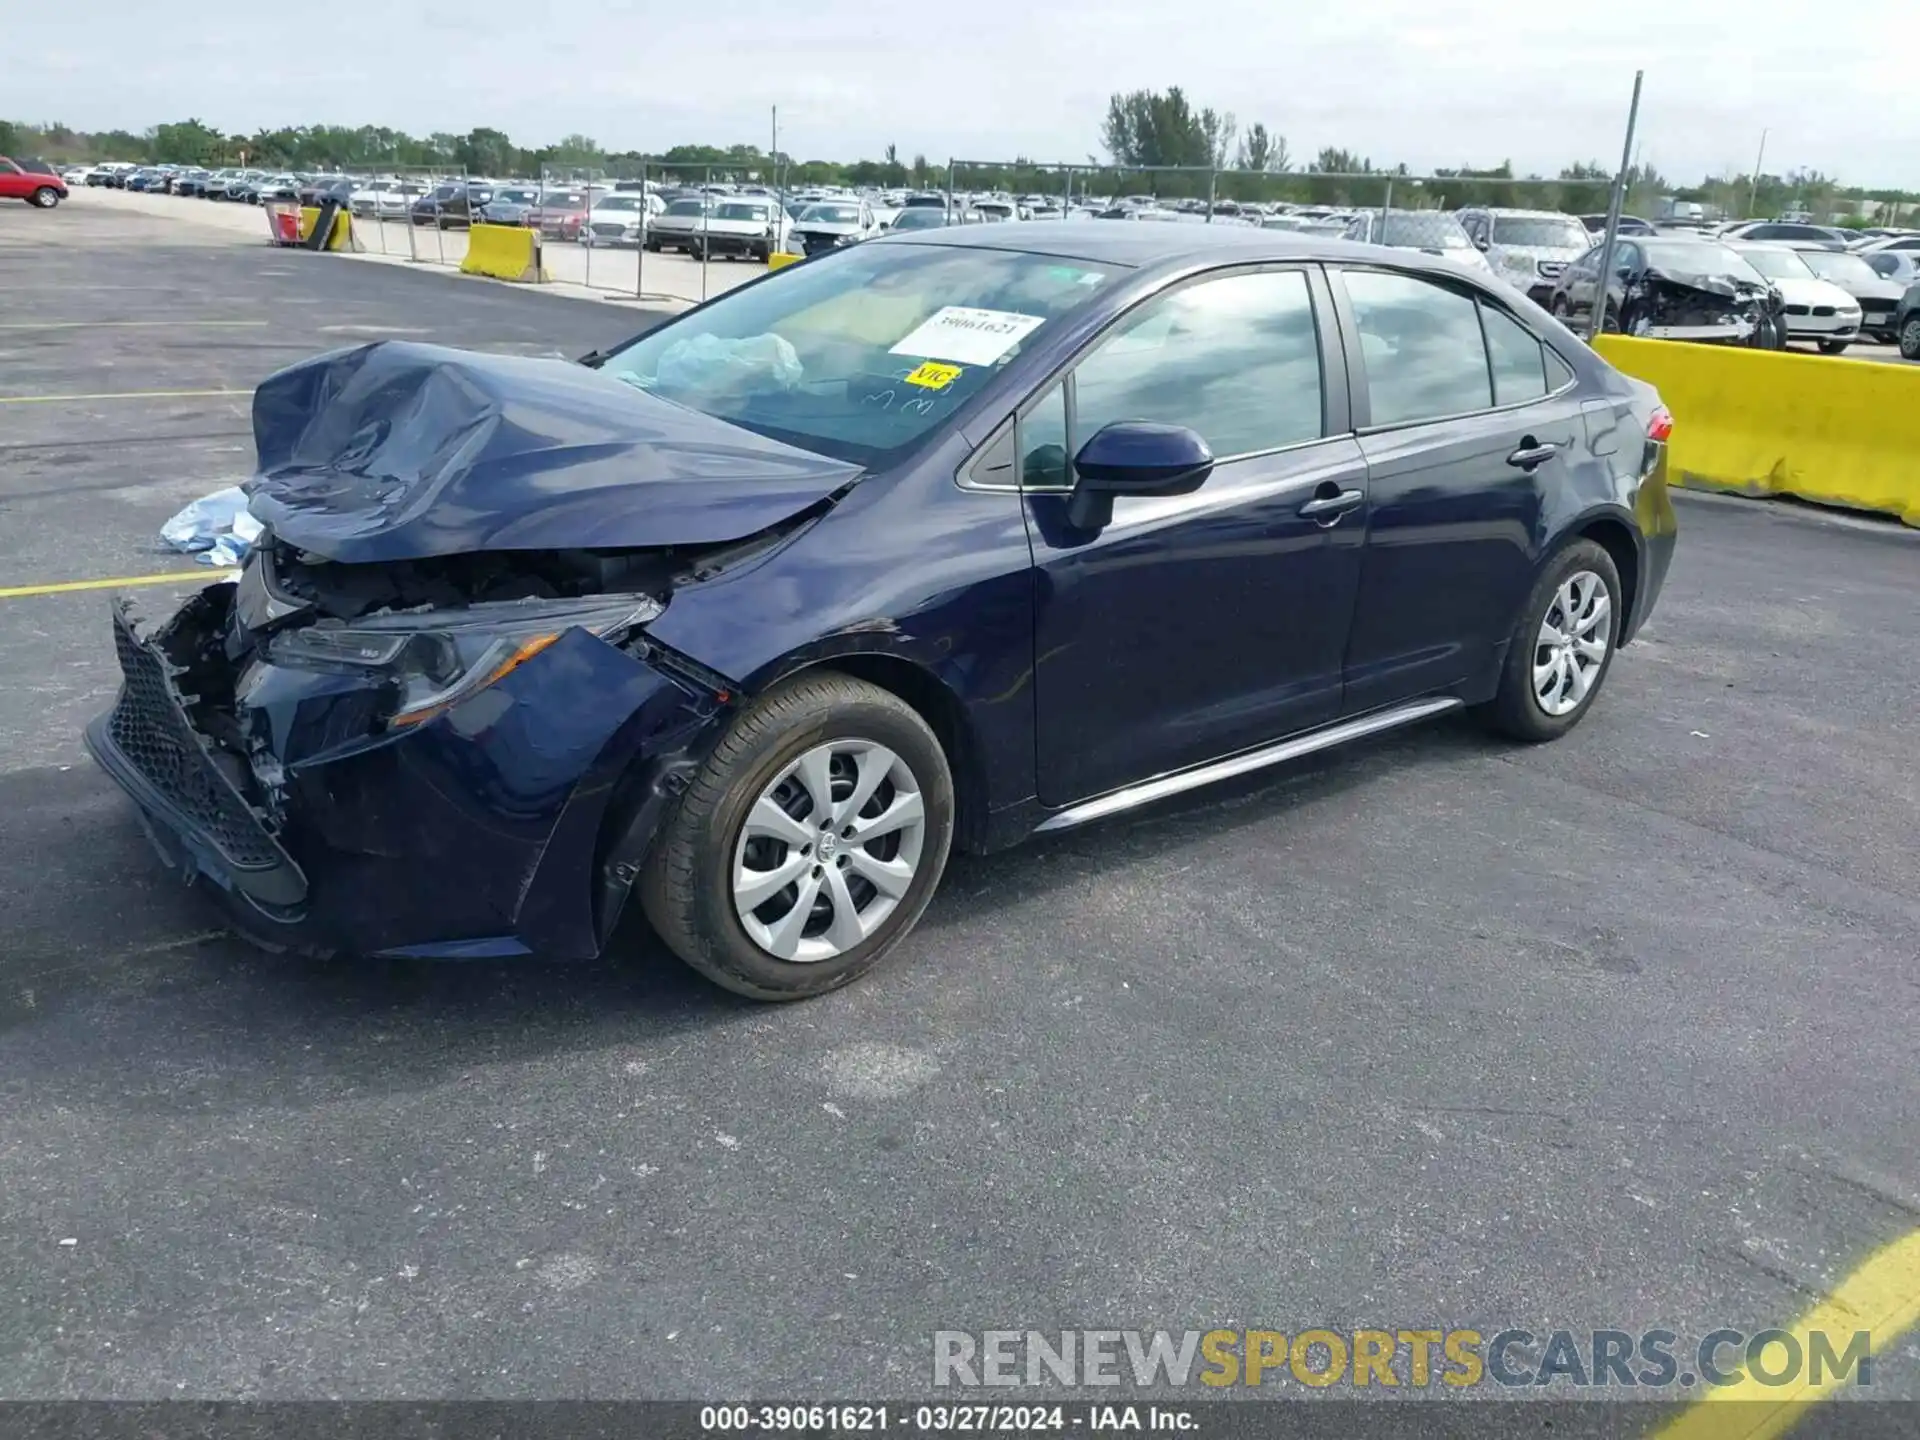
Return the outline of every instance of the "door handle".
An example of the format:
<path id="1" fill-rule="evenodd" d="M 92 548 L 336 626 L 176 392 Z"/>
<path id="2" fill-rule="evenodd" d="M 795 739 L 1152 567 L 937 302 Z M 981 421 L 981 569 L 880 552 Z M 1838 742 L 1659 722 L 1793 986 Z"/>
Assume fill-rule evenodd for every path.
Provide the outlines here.
<path id="1" fill-rule="evenodd" d="M 1558 447 L 1551 442 L 1543 444 L 1535 441 L 1531 435 L 1523 438 L 1521 447 L 1507 457 L 1507 464 L 1530 471 L 1558 455 Z"/>
<path id="2" fill-rule="evenodd" d="M 1365 493 L 1357 488 L 1318 494 L 1300 507 L 1299 515 L 1329 526 L 1336 523 L 1341 516 L 1363 503 Z M 1331 489 L 1331 484 L 1321 487 L 1323 492 Z"/>

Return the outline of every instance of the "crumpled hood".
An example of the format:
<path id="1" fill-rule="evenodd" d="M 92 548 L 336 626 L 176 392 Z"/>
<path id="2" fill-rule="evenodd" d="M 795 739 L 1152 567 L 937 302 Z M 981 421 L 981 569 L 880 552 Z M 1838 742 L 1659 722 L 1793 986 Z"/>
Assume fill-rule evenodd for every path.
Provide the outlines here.
<path id="1" fill-rule="evenodd" d="M 590 368 L 564 361 L 490 355 L 391 340 L 315 357 L 269 377 L 255 392 L 252 415 L 260 468 L 246 487 L 252 513 L 288 545 L 348 564 L 395 561 L 480 551 L 704 545 L 740 539 L 777 524 L 842 489 L 861 474 L 859 467 L 776 442 L 650 395 Z"/>
<path id="2" fill-rule="evenodd" d="M 1670 267 L 1649 266 L 1645 273 L 1650 278 L 1707 293 L 1735 299 L 1758 298 L 1767 293 L 1766 288 L 1743 279 L 1737 279 L 1728 275 L 1678 271 Z"/>

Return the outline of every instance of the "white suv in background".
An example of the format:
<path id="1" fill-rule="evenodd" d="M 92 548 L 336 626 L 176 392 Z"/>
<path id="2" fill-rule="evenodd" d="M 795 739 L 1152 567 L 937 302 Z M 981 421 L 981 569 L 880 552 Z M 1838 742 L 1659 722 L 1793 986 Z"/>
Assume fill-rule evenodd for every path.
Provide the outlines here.
<path id="1" fill-rule="evenodd" d="M 1568 263 L 1592 249 L 1593 238 L 1579 219 L 1559 212 L 1500 208 L 1472 207 L 1454 212 L 1476 247 L 1485 255 L 1494 274 L 1534 300 L 1546 304 L 1554 284 Z"/>

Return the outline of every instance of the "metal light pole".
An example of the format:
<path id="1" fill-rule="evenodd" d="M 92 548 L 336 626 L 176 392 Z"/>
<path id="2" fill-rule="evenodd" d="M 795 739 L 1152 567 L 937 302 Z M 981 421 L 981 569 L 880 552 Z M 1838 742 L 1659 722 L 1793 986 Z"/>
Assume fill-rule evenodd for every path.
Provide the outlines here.
<path id="1" fill-rule="evenodd" d="M 1610 196 L 1596 288 L 1587 335 L 1590 344 L 1603 330 L 1612 277 L 1612 261 L 1634 148 L 1634 138 L 1641 95 L 1644 71 L 1636 71 L 1620 167 Z"/>
<path id="2" fill-rule="evenodd" d="M 1753 213 L 1757 205 L 1757 190 L 1764 158 L 1767 140 L 1770 133 L 1769 129 L 1763 128 L 1762 134 L 1751 180 L 1749 203 L 1749 218 L 1759 218 Z"/>

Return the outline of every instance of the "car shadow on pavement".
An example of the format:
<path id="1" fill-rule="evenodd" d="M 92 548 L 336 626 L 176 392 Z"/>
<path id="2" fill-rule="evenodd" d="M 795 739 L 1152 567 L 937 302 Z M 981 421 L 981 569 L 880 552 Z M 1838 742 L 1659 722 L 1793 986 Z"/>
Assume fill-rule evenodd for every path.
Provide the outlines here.
<path id="1" fill-rule="evenodd" d="M 0 1045 L 42 1093 L 90 1096 L 190 1052 L 216 1058 L 232 1104 L 334 1091 L 399 1092 L 429 1087 L 477 1067 L 608 1049 L 641 1054 L 670 1049 L 689 1032 L 762 1025 L 824 1006 L 886 1007 L 887 971 L 824 1000 L 800 1007 L 764 1007 L 715 988 L 676 961 L 633 909 L 623 921 L 605 958 L 580 963 L 533 959 L 467 962 L 313 958 L 265 953 L 227 932 L 212 897 L 195 893 L 159 866 L 123 797 L 90 765 L 0 775 L 0 812 L 13 818 L 0 837 L 0 873 L 12 876 L 11 892 L 0 897 Z M 915 952 L 967 951 L 969 934 L 986 913 L 1011 909 L 1109 867 L 1140 863 L 1262 827 L 1286 827 L 1289 809 L 1323 803 L 1361 785 L 1386 783 L 1407 766 L 1446 765 L 1501 750 L 1469 724 L 1443 721 L 1168 802 L 1150 811 L 983 857 L 955 856 L 941 892 L 900 958 L 912 967 Z M 120 1099 L 162 1110 L 209 1101 L 197 1088 L 150 1087 Z M 901 983 L 896 1004 L 917 1004 L 918 984 Z"/>

